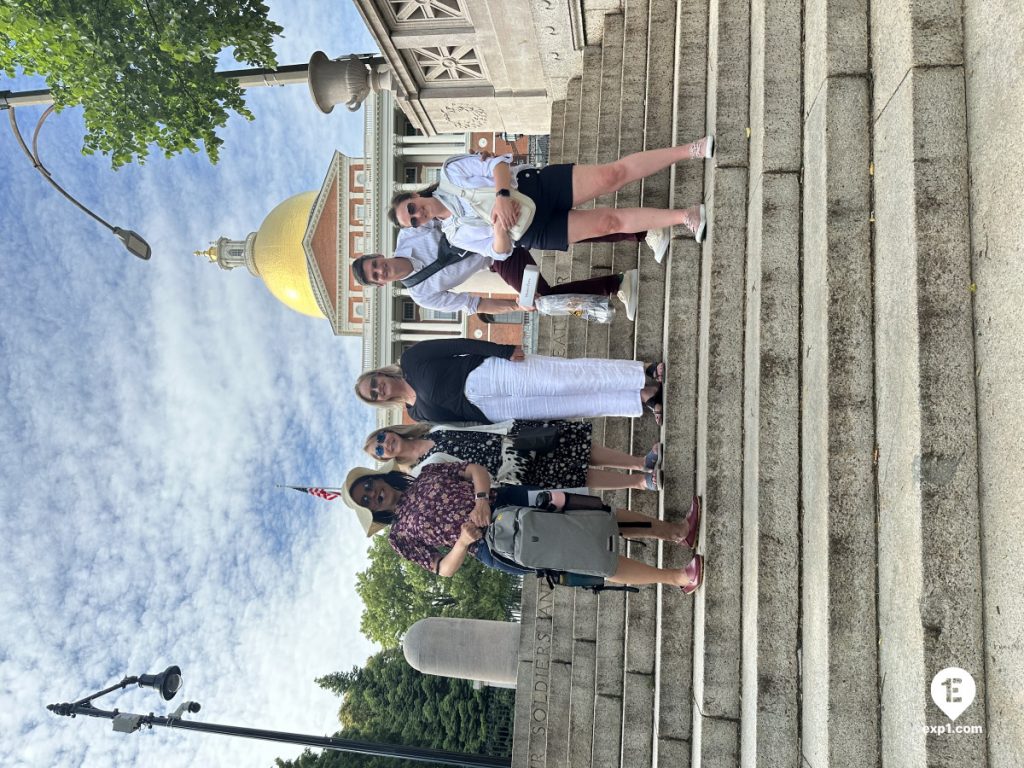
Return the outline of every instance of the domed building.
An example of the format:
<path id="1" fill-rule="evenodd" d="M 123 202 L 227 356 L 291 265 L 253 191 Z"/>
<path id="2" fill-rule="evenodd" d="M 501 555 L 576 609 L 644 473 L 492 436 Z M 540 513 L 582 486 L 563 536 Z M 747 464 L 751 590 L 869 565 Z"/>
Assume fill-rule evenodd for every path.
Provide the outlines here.
<path id="1" fill-rule="evenodd" d="M 222 237 L 207 250 L 196 254 L 204 255 L 223 269 L 230 270 L 244 265 L 251 274 L 262 279 L 270 292 L 280 301 L 293 310 L 312 317 L 325 318 L 326 314 L 316 301 L 311 284 L 302 243 L 311 208 L 316 199 L 316 192 L 305 192 L 290 197 L 274 208 L 267 216 L 257 231 L 248 235 L 243 242 Z"/>
<path id="2" fill-rule="evenodd" d="M 416 191 L 435 180 L 446 157 L 476 148 L 522 155 L 527 141 L 512 145 L 492 133 L 419 136 L 387 92 L 372 94 L 365 104 L 365 158 L 352 158 L 335 151 L 319 192 L 307 191 L 287 198 L 269 213 L 257 230 L 241 240 L 222 236 L 205 251 L 195 252 L 227 271 L 242 267 L 263 281 L 272 295 L 289 308 L 308 316 L 329 320 L 335 335 L 361 336 L 364 370 L 392 363 L 412 344 L 428 339 L 466 337 L 533 346 L 524 336 L 522 313 L 510 313 L 489 324 L 476 314 L 467 318 L 456 312 L 444 312 L 418 307 L 401 287 L 394 284 L 365 291 L 351 276 L 350 261 L 368 252 L 392 255 L 397 232 L 386 218 L 389 201 L 397 191 Z M 483 272 L 472 277 L 459 288 L 482 296 L 511 297 L 510 288 L 493 273 Z M 398 412 L 381 408 L 380 416 L 387 421 L 399 417 Z"/>

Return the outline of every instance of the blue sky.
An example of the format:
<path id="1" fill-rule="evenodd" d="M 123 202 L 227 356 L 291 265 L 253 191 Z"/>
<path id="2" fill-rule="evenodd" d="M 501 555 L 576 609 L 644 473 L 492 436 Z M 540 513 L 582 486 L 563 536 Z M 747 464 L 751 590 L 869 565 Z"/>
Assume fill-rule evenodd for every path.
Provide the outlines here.
<path id="1" fill-rule="evenodd" d="M 151 160 L 113 172 L 105 158 L 79 155 L 84 128 L 75 109 L 48 118 L 39 151 L 57 180 L 116 225 L 138 230 L 154 248 L 148 264 L 131 257 L 112 236 L 57 195 L 33 171 L 5 126 L 0 126 L 2 236 L 0 296 L 0 559 L 0 764 L 7 766 L 260 766 L 301 750 L 250 740 L 159 730 L 115 735 L 106 720 L 58 718 L 44 710 L 47 703 L 72 700 L 131 675 L 179 664 L 184 672 L 183 698 L 202 702 L 201 720 L 322 734 L 336 729 L 338 700 L 315 686 L 313 677 L 362 663 L 374 648 L 357 632 L 361 603 L 353 588 L 355 572 L 365 567 L 366 539 L 345 507 L 273 487 L 275 483 L 336 484 L 361 457 L 360 440 L 373 426 L 373 413 L 350 395 L 360 356 L 359 340 L 334 338 L 328 324 L 290 312 L 244 269 L 227 273 L 191 254 L 219 236 L 245 237 L 286 196 L 318 188 L 334 150 L 362 154 L 362 116 L 340 109 L 325 117 L 315 109 L 304 86 L 247 91 L 255 122 L 232 118 L 217 167 L 201 155 Z M 375 49 L 354 7 L 347 2 L 271 1 L 271 15 L 286 30 L 275 46 L 281 64 L 304 62 L 317 48 L 334 55 Z M 152 692 L 135 688 L 100 701 L 128 712 L 169 710 Z M 19 109 L 21 130 L 29 136 L 42 109 Z M 38 83 L 0 79 L 0 89 L 24 89 Z"/>

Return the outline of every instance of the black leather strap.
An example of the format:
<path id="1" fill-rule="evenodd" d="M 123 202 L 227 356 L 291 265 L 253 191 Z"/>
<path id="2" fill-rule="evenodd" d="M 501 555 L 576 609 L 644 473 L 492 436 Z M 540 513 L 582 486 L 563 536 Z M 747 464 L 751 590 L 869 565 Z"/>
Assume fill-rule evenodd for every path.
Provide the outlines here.
<path id="1" fill-rule="evenodd" d="M 437 259 L 431 264 L 412 275 L 400 281 L 403 286 L 408 289 L 422 282 L 443 269 L 466 258 L 475 252 L 454 248 L 449 242 L 446 236 L 442 235 L 439 242 Z"/>

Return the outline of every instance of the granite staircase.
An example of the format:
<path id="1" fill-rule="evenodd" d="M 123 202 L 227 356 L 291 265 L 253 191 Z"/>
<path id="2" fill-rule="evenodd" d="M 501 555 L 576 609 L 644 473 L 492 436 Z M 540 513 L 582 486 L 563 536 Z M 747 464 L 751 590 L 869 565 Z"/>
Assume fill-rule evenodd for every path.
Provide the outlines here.
<path id="1" fill-rule="evenodd" d="M 558 281 L 639 267 L 642 297 L 635 324 L 619 314 L 609 326 L 562 318 L 540 319 L 540 353 L 667 361 L 666 423 L 661 433 L 650 418 L 595 421 L 595 438 L 616 449 L 644 453 L 660 436 L 667 444 L 664 491 L 609 494 L 613 503 L 671 519 L 682 516 L 694 491 L 703 496 L 706 512 L 700 548 L 708 560 L 705 584 L 693 599 L 662 587 L 602 595 L 525 583 L 513 768 L 692 766 L 1016 766 L 1024 764 L 1021 575 L 1012 564 L 1024 548 L 1006 516 L 1020 473 L 992 444 L 1022 448 L 1019 428 L 1004 426 L 994 407 L 1021 393 L 1020 363 L 997 358 L 1022 323 L 1015 303 L 987 298 L 984 335 L 975 296 L 980 280 L 998 297 L 1022 280 L 1010 253 L 1024 237 L 999 221 L 1015 204 L 998 186 L 995 156 L 968 152 L 1007 129 L 991 119 L 970 120 L 971 109 L 1000 87 L 992 46 L 1013 49 L 991 12 L 1020 33 L 1022 9 L 1006 2 L 837 3 L 820 0 L 625 0 L 620 10 L 591 9 L 582 71 L 552 110 L 551 162 L 599 163 L 715 132 L 719 147 L 713 163 L 684 163 L 599 201 L 597 205 L 683 207 L 703 198 L 710 212 L 711 234 L 703 245 L 678 236 L 664 265 L 656 265 L 646 246 L 595 244 L 543 255 L 543 272 Z M 927 734 L 927 725 L 947 722 L 927 694 L 934 673 L 961 666 L 978 680 L 978 698 L 955 725 L 982 727 L 981 734 Z M 671 568 L 689 559 L 678 547 L 630 548 L 629 555 Z M 982 258 L 980 239 L 999 241 L 1000 255 Z M 1024 131 L 1014 124 L 1010 139 L 1024 149 Z M 1006 678 L 986 687 L 986 669 Z M 993 361 L 983 376 L 977 359 Z"/>

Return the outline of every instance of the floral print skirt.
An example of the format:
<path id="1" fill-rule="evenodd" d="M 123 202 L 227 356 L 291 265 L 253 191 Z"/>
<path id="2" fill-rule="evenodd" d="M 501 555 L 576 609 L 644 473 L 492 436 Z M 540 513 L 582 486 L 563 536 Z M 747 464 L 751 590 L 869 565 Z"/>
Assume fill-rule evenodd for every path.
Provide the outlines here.
<path id="1" fill-rule="evenodd" d="M 516 463 L 521 465 L 522 469 L 518 474 L 519 482 L 502 483 L 529 485 L 545 488 L 562 488 L 583 487 L 587 485 L 587 474 L 590 464 L 592 437 L 592 424 L 579 421 L 559 421 L 549 422 L 516 420 L 511 435 L 550 424 L 558 427 L 557 445 L 552 451 L 542 454 L 515 451 L 509 445 L 504 453 L 518 454 Z"/>

